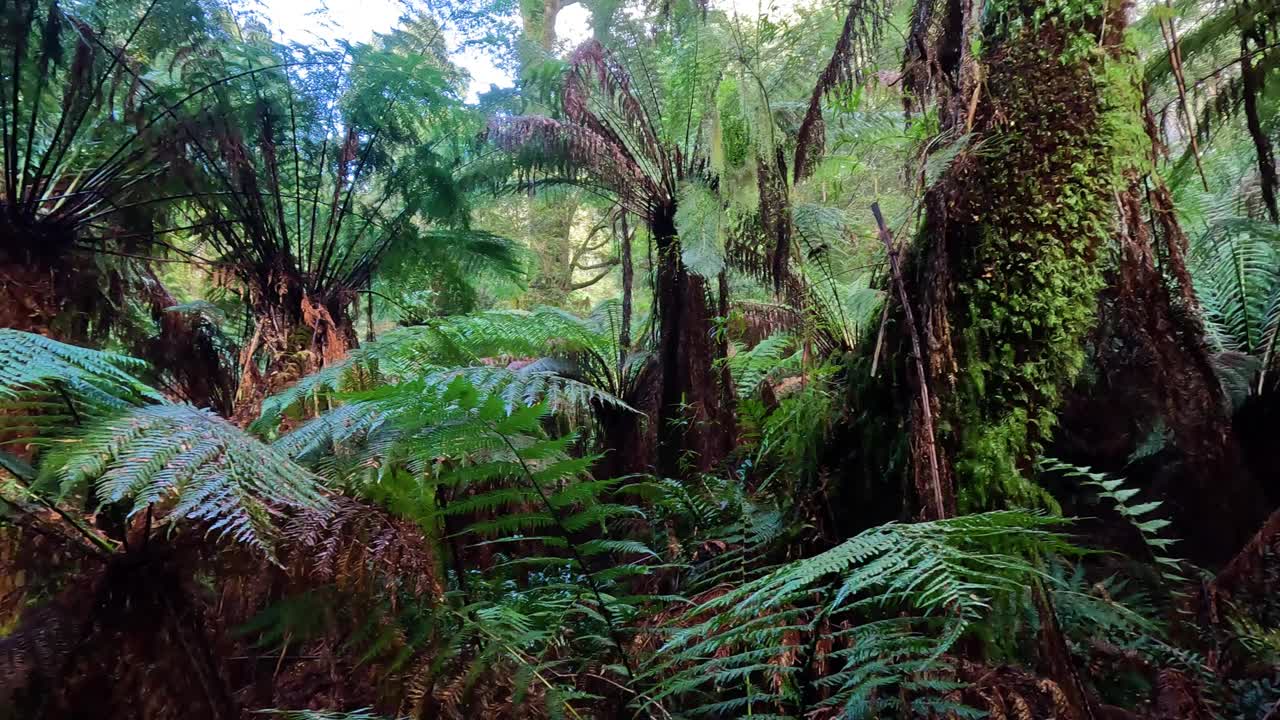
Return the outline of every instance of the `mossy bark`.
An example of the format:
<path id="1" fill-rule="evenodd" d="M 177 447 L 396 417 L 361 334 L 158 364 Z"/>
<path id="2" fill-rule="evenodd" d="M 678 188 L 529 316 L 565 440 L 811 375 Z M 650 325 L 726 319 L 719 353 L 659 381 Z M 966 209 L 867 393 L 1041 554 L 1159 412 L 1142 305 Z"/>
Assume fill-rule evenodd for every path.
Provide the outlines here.
<path id="1" fill-rule="evenodd" d="M 987 13 L 996 20 L 983 32 L 990 45 L 979 59 L 968 46 L 951 64 L 955 90 L 940 102 L 943 131 L 966 146 L 944 176 L 926 192 L 926 222 L 915 262 L 918 308 L 944 461 L 954 473 L 956 505 L 967 510 L 1006 504 L 1052 504 L 1052 499 L 1028 479 L 1032 462 L 1053 431 L 1062 394 L 1085 363 L 1084 345 L 1096 316 L 1097 294 L 1102 286 L 1101 254 L 1109 239 L 1114 205 L 1116 140 L 1105 68 L 1112 59 L 1106 44 L 1096 44 L 1105 22 L 1100 4 L 1047 11 L 1043 4 L 1011 3 Z M 972 32 L 975 18 L 946 16 L 954 31 Z M 925 463 L 915 462 L 917 476 Z"/>
<path id="2" fill-rule="evenodd" d="M 1130 388 L 1092 405 L 1108 413 L 1136 413 L 1160 419 L 1170 428 L 1183 462 L 1176 480 L 1158 488 L 1183 536 L 1192 538 L 1197 559 L 1211 561 L 1242 541 L 1263 506 L 1257 490 L 1241 472 L 1240 454 L 1213 370 L 1182 255 L 1186 247 L 1166 191 L 1152 172 L 1140 77 L 1132 49 L 1126 45 L 1125 12 L 1120 4 L 1075 0 L 1055 3 L 997 2 L 984 9 L 987 26 L 978 30 L 970 5 L 954 0 L 934 19 L 926 13 L 916 29 L 940 25 L 945 41 L 909 57 L 907 81 L 936 94 L 942 132 L 965 147 L 947 171 L 926 193 L 926 222 L 914 259 L 914 285 L 942 449 L 960 509 L 971 510 L 1007 504 L 1056 504 L 1033 479 L 1035 459 L 1056 433 L 1064 399 L 1091 354 L 1107 388 L 1125 382 Z M 1118 374 L 1107 364 L 1109 346 L 1124 345 L 1147 360 Z M 919 407 L 913 409 L 913 449 L 923 448 Z M 926 464 L 917 456 L 912 460 L 918 478 Z M 1127 399 L 1143 399 L 1136 412 Z"/>

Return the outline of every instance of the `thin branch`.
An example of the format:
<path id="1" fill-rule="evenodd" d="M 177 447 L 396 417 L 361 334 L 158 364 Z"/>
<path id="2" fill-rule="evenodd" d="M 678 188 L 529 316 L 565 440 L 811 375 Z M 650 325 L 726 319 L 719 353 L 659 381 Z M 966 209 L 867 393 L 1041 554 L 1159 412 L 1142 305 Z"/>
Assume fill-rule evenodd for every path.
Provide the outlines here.
<path id="1" fill-rule="evenodd" d="M 883 217 L 878 203 L 872 203 L 871 209 L 877 223 L 879 236 L 888 254 L 893 283 L 897 289 L 911 343 L 920 397 L 922 418 L 930 473 L 932 501 L 934 505 L 931 519 L 944 519 L 947 515 L 939 471 L 931 401 L 917 328 L 900 266 L 898 250 Z"/>

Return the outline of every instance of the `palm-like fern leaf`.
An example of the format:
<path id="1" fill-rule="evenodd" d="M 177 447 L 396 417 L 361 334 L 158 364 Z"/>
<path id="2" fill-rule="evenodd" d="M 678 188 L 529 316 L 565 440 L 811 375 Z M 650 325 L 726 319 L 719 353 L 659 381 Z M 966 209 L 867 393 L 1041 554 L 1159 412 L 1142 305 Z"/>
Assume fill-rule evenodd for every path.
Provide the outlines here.
<path id="1" fill-rule="evenodd" d="M 184 405 L 156 405 L 138 408 L 88 427 L 76 442 L 60 449 L 44 463 L 46 479 L 60 483 L 64 493 L 92 482 L 101 503 L 131 502 L 132 514 L 153 508 L 171 522 L 189 520 L 207 524 L 211 532 L 270 551 L 272 517 L 287 508 L 317 509 L 327 503 L 314 477 L 280 452 L 262 444 L 211 412 Z"/>
<path id="2" fill-rule="evenodd" d="M 108 415 L 136 405 L 163 400 L 157 392 L 137 379 L 132 373 L 145 367 L 144 362 L 127 356 L 65 344 L 37 335 L 10 329 L 0 329 L 0 410 L 0 429 L 11 439 L 19 439 L 25 444 L 39 446 L 48 444 L 83 422 Z"/>
<path id="3" fill-rule="evenodd" d="M 735 380 L 739 397 L 747 397 L 754 393 L 764 381 L 780 373 L 799 368 L 801 352 L 792 350 L 795 344 L 795 339 L 786 333 L 774 333 L 749 350 L 740 348 L 728 358 L 732 376 Z"/>
<path id="4" fill-rule="evenodd" d="M 156 402 L 162 399 L 157 392 L 139 381 L 132 373 L 146 367 L 142 361 L 127 356 L 84 348 L 59 342 L 42 336 L 10 329 L 0 329 L 0 403 L 8 404 L 51 392 L 65 392 L 77 402 L 77 409 L 97 412 L 121 409 L 144 402 Z"/>
<path id="5" fill-rule="evenodd" d="M 1280 235 L 1272 224 L 1234 218 L 1217 221 L 1208 234 L 1197 242 L 1191 255 L 1193 276 L 1205 314 L 1206 327 L 1211 341 L 1221 350 L 1229 350 L 1261 355 L 1273 342 L 1280 315 Z"/>
<path id="6" fill-rule="evenodd" d="M 682 697 L 685 706 L 697 706 L 692 714 L 717 716 L 785 707 L 797 717 L 818 708 L 797 705 L 797 695 L 780 692 L 811 658 L 803 637 L 816 637 L 833 649 L 824 656 L 837 667 L 812 681 L 827 694 L 816 706 L 839 708 L 840 717 L 881 717 L 912 692 L 917 709 L 942 711 L 944 687 L 916 681 L 947 668 L 942 656 L 974 624 L 990 614 L 998 598 L 1016 595 L 1043 575 L 1030 558 L 1041 551 L 1071 552 L 1072 547 L 1050 529 L 1060 520 L 1022 511 L 1002 511 L 918 524 L 889 524 L 869 529 L 825 553 L 785 565 L 765 576 L 713 596 L 692 609 L 644 674 L 662 687 L 651 699 Z M 877 691 L 890 685 L 904 688 L 904 696 Z"/>
<path id="7" fill-rule="evenodd" d="M 635 360 L 619 358 L 617 302 L 606 302 L 584 319 L 555 308 L 542 308 L 532 311 L 498 311 L 439 319 L 421 326 L 399 328 L 351 352 L 345 360 L 310 376 L 265 402 L 258 427 L 270 427 L 292 407 L 346 390 L 356 390 L 413 380 L 419 385 L 445 386 L 456 376 L 466 376 L 481 392 L 501 396 L 509 409 L 544 402 L 559 410 L 589 414 L 594 403 L 628 408 L 620 398 L 639 365 Z M 519 368 L 501 360 L 534 360 Z"/>

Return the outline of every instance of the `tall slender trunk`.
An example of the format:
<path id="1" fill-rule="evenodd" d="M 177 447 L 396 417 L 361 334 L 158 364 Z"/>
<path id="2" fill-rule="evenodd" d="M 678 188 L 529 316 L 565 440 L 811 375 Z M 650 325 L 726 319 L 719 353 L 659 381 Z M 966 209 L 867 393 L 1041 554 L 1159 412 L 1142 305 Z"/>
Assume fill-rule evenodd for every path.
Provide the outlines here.
<path id="1" fill-rule="evenodd" d="M 632 236 L 625 213 L 620 220 L 621 258 L 621 317 L 619 335 L 619 369 L 625 363 L 625 359 L 631 348 L 632 295 L 634 280 L 634 269 L 632 253 Z"/>
<path id="2" fill-rule="evenodd" d="M 1263 89 L 1262 71 L 1254 67 L 1249 46 L 1249 34 L 1241 34 L 1241 72 L 1243 103 L 1248 131 L 1254 145 L 1260 179 L 1260 191 L 1270 220 L 1274 223 L 1280 223 L 1280 210 L 1277 206 L 1277 171 L 1272 145 L 1261 123 L 1258 99 Z"/>
<path id="3" fill-rule="evenodd" d="M 665 476 L 678 477 L 690 470 L 709 471 L 722 461 L 731 448 L 735 424 L 731 406 L 726 403 L 722 386 L 715 368 L 716 346 L 705 280 L 687 271 L 681 259 L 672 206 L 671 212 L 662 214 L 651 228 L 658 255 L 656 302 L 659 322 L 657 362 L 661 386 L 657 422 L 657 471 Z"/>

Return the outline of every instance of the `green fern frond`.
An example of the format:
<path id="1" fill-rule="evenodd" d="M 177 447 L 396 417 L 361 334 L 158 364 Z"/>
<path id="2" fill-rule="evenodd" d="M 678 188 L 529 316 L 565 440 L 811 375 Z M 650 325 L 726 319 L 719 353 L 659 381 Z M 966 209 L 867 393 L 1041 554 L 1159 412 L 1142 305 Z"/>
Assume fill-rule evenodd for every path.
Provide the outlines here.
<path id="1" fill-rule="evenodd" d="M 0 329 L 0 405 L 7 407 L 44 397 L 66 395 L 66 402 L 74 402 L 76 412 L 92 415 L 106 413 L 149 402 L 163 402 L 161 395 L 131 374 L 146 367 L 144 362 L 127 356 L 65 344 L 37 335 L 10 329 Z"/>
<path id="2" fill-rule="evenodd" d="M 738 397 L 748 397 L 754 394 L 765 380 L 785 372 L 799 370 L 803 354 L 793 349 L 796 341 L 789 333 L 776 333 L 766 338 L 749 350 L 738 347 L 728 359 L 731 374 L 735 381 Z"/>
<path id="3" fill-rule="evenodd" d="M 227 315 L 223 309 L 211 302 L 204 300 L 195 300 L 164 308 L 165 312 L 199 315 L 206 317 L 215 324 L 224 324 L 227 320 Z"/>
<path id="4" fill-rule="evenodd" d="M 276 718 L 280 720 L 392 720 L 385 716 L 374 714 L 371 709 L 364 709 L 352 711 L 297 710 L 266 709 L 254 711 L 255 713 Z"/>
<path id="5" fill-rule="evenodd" d="M 1203 307 L 1208 338 L 1218 349 L 1260 355 L 1273 344 L 1280 313 L 1280 234 L 1272 224 L 1236 218 L 1217 220 L 1207 234 L 1195 243 L 1189 258 L 1197 293 Z"/>
<path id="6" fill-rule="evenodd" d="M 1153 513 L 1163 506 L 1163 501 L 1155 500 L 1135 504 L 1131 502 L 1142 491 L 1138 488 L 1128 487 L 1123 477 L 1112 477 L 1084 466 L 1073 465 L 1051 458 L 1043 458 L 1040 462 L 1040 468 L 1044 471 L 1051 471 L 1075 478 L 1083 485 L 1090 487 L 1101 497 L 1110 501 L 1118 513 L 1137 530 L 1149 551 L 1156 570 L 1162 580 L 1173 586 L 1186 584 L 1189 580 L 1183 575 L 1185 560 L 1172 556 L 1168 551 L 1178 540 L 1161 535 L 1173 523 Z"/>
<path id="7" fill-rule="evenodd" d="M 708 714 L 728 710 L 740 714 L 782 707 L 801 717 L 817 708 L 797 705 L 797 697 L 760 697 L 757 689 L 794 674 L 809 661 L 807 648 L 788 638 L 820 636 L 831 640 L 837 648 L 826 657 L 837 662 L 835 670 L 812 681 L 830 694 L 818 706 L 839 708 L 842 718 L 882 718 L 896 700 L 893 693 L 881 693 L 881 688 L 896 687 L 912 691 L 912 703 L 921 707 L 946 705 L 945 653 L 977 623 L 990 616 L 1000 599 L 1021 595 L 1031 583 L 1047 578 L 1034 559 L 1044 552 L 1071 554 L 1076 550 L 1055 530 L 1062 520 L 1026 511 L 1002 511 L 916 524 L 889 524 L 869 529 L 827 552 L 789 564 L 702 602 L 687 613 L 643 676 L 661 685 L 653 699 L 681 698 L 682 705 L 700 697 Z M 942 672 L 942 682 L 931 681 Z"/>
<path id="8" fill-rule="evenodd" d="M 619 397 L 640 363 L 632 361 L 619 368 L 617 302 L 604 302 L 587 317 L 582 319 L 557 308 L 540 308 L 532 312 L 498 311 L 439 319 L 422 326 L 397 329 L 355 350 L 342 362 L 302 379 L 296 385 L 264 402 L 262 414 L 254 428 L 268 430 L 291 408 L 335 401 L 341 393 L 416 380 L 445 386 L 457 375 L 467 376 L 479 390 L 501 396 L 509 408 L 547 402 L 554 410 L 587 414 L 596 403 L 629 409 Z M 517 359 L 540 359 L 521 368 L 505 367 Z"/>
<path id="9" fill-rule="evenodd" d="M 44 480 L 60 484 L 63 495 L 91 484 L 100 503 L 131 502 L 131 514 L 153 509 L 170 522 L 192 521 L 206 525 L 210 532 L 271 552 L 272 518 L 285 508 L 318 509 L 327 503 L 315 478 L 283 454 L 255 440 L 211 412 L 184 405 L 157 405 L 134 409 L 87 427 L 74 441 L 59 449 L 44 462 Z"/>

